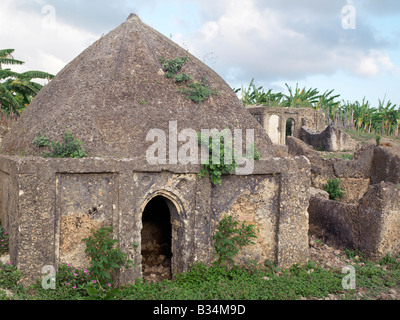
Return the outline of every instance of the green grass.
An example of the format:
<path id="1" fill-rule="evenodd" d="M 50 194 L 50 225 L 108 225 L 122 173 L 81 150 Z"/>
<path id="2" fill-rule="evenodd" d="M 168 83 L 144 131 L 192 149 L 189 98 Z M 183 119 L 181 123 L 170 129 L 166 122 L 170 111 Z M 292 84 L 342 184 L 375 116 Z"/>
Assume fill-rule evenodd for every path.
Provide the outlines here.
<path id="1" fill-rule="evenodd" d="M 376 136 L 376 134 L 374 133 L 366 133 L 362 131 L 352 130 L 345 130 L 346 133 L 350 135 L 351 138 L 362 143 L 366 143 L 370 140 L 375 140 Z"/>
<path id="2" fill-rule="evenodd" d="M 353 160 L 354 156 L 354 154 L 343 153 L 339 154 L 335 153 L 325 153 L 320 156 L 324 159 L 341 159 L 346 161 L 350 161 Z"/>
<path id="3" fill-rule="evenodd" d="M 373 133 L 367 133 L 362 131 L 352 130 L 345 130 L 346 133 L 349 134 L 351 138 L 359 142 L 364 145 L 370 142 L 376 144 L 376 139 L 379 134 Z M 381 141 L 383 138 L 393 140 L 398 140 L 399 138 L 394 136 L 390 136 L 385 135 L 381 136 Z"/>
<path id="4" fill-rule="evenodd" d="M 177 275 L 172 281 L 165 280 L 161 282 L 151 284 L 138 279 L 135 284 L 120 288 L 114 295 L 115 299 L 122 300 L 296 300 L 302 297 L 310 299 L 323 299 L 330 294 L 346 299 L 355 299 L 356 290 L 343 290 L 342 281 L 345 275 L 341 273 L 341 270 L 325 269 L 311 261 L 304 265 L 295 265 L 289 269 L 282 270 L 270 264 L 263 266 L 251 265 L 247 267 L 234 266 L 230 269 L 216 265 L 207 267 L 200 263 L 193 265 L 188 272 Z M 39 281 L 29 288 L 23 288 L 17 283 L 21 276 L 14 266 L 0 265 L 0 288 L 12 290 L 18 299 L 29 300 L 73 300 L 82 299 L 88 296 L 84 285 L 94 287 L 89 278 L 84 274 L 74 276 L 75 271 L 64 267 L 57 279 L 56 290 L 46 290 L 42 289 Z M 373 299 L 381 292 L 385 292 L 391 288 L 398 288 L 400 284 L 400 260 L 389 257 L 383 259 L 377 264 L 361 258 L 353 261 L 363 262 L 363 265 L 355 264 L 357 290 L 363 289 L 365 299 Z M 77 290 L 65 283 L 76 281 Z M 354 259 L 357 253 L 347 251 L 348 257 Z M 0 300 L 6 298 L 0 291 Z"/>

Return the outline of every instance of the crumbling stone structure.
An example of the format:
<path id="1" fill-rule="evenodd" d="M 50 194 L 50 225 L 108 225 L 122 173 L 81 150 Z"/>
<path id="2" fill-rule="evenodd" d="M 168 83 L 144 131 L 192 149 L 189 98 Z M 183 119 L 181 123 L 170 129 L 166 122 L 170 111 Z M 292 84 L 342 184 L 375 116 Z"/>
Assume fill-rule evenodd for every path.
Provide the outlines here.
<path id="1" fill-rule="evenodd" d="M 249 111 L 266 131 L 275 145 L 287 146 L 287 137 L 295 137 L 305 142 L 310 145 L 315 149 L 320 149 L 326 151 L 332 151 L 355 150 L 359 149 L 359 144 L 354 140 L 344 131 L 331 125 L 326 126 L 325 117 L 322 112 L 309 108 L 290 108 L 259 106 L 246 106 Z"/>
<path id="2" fill-rule="evenodd" d="M 365 253 L 367 257 L 376 260 L 381 259 L 388 255 L 397 256 L 400 252 L 400 192 L 399 187 L 391 183 L 382 182 L 371 186 L 358 204 L 349 204 L 341 202 L 327 200 L 316 196 L 311 196 L 309 209 L 310 221 L 310 231 L 322 238 L 327 242 L 336 246 L 349 249 L 357 249 Z"/>
<path id="3" fill-rule="evenodd" d="M 286 108 L 278 107 L 256 106 L 247 106 L 247 110 L 252 114 L 266 131 L 273 143 L 277 145 L 286 145 L 286 136 L 292 136 L 301 139 L 301 128 L 306 127 L 315 132 L 323 131 L 326 127 L 325 122 L 325 117 L 323 113 L 310 108 Z"/>
<path id="4" fill-rule="evenodd" d="M 389 147 L 379 147 L 375 145 L 365 145 L 355 153 L 353 160 L 349 161 L 341 159 L 324 159 L 310 146 L 298 139 L 291 137 L 288 140 L 288 148 L 291 155 L 305 155 L 311 161 L 311 178 L 312 192 L 310 198 L 309 213 L 310 231 L 333 245 L 350 249 L 359 249 L 372 259 L 380 259 L 389 254 L 396 257 L 400 252 L 400 180 L 399 176 L 400 168 L 400 156 L 397 150 Z M 330 201 L 323 192 L 318 192 L 328 179 L 340 178 L 347 196 L 339 201 Z"/>
<path id="5" fill-rule="evenodd" d="M 317 150 L 321 150 L 330 152 L 339 151 L 354 151 L 359 148 L 359 144 L 353 139 L 345 132 L 339 128 L 335 128 L 333 125 L 329 125 L 326 129 L 320 132 L 315 132 L 306 127 L 302 127 L 300 136 L 301 140 L 312 146 Z"/>
<path id="6" fill-rule="evenodd" d="M 42 267 L 49 265 L 56 266 L 68 262 L 77 267 L 87 266 L 83 240 L 93 229 L 111 225 L 122 251 L 137 264 L 134 268 L 121 271 L 116 280 L 120 284 L 130 283 L 146 274 L 145 263 L 152 267 L 157 264 L 168 269 L 170 275 L 185 271 L 196 261 L 210 264 L 214 259 L 213 235 L 223 215 L 232 215 L 239 220 L 255 224 L 259 231 L 257 243 L 243 250 L 238 258 L 238 263 L 249 259 L 262 263 L 267 259 L 283 267 L 308 261 L 308 213 L 310 174 L 310 163 L 305 157 L 277 158 L 268 135 L 245 109 L 231 88 L 212 70 L 170 40 L 140 21 L 136 15 L 131 15 L 126 22 L 93 44 L 60 72 L 39 94 L 2 141 L 0 161 L 0 221 L 10 235 L 10 260 L 23 272 L 28 283 L 42 276 Z M 256 144 L 261 157 L 250 174 L 222 176 L 222 186 L 214 186 L 208 178 L 199 178 L 200 165 L 196 163 L 179 163 L 173 153 L 174 147 L 181 148 L 184 142 L 177 138 L 177 133 L 189 128 L 198 133 L 203 129 L 253 130 Z M 167 59 L 182 57 L 190 58 L 181 70 L 199 81 L 206 78 L 210 89 L 219 92 L 202 103 L 194 103 L 177 91 L 177 85 L 174 80 L 165 77 L 159 57 Z M 39 131 L 54 141 L 62 139 L 66 129 L 81 141 L 90 157 L 82 159 L 60 159 L 42 158 L 41 151 L 31 143 Z M 169 138 L 164 161 L 150 165 L 146 153 L 156 140 L 149 141 L 148 133 L 151 128 L 166 133 Z M 171 131 L 171 122 L 177 124 Z"/>

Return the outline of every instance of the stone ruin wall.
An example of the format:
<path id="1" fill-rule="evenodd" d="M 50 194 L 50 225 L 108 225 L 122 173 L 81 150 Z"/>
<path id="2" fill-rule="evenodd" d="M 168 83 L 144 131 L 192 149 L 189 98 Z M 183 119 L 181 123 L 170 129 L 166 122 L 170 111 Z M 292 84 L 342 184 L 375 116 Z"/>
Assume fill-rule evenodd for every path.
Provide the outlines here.
<path id="1" fill-rule="evenodd" d="M 273 143 L 277 145 L 286 145 L 286 136 L 287 122 L 290 118 L 292 121 L 292 136 L 301 139 L 301 128 L 306 127 L 313 131 L 318 132 L 323 130 L 326 128 L 325 117 L 323 113 L 310 108 L 287 108 L 279 107 L 257 106 L 247 106 L 247 110 L 253 115 L 266 131 Z"/>
<path id="2" fill-rule="evenodd" d="M 312 146 L 316 150 L 321 150 L 331 152 L 348 150 L 346 151 L 353 151 L 357 150 L 360 146 L 360 144 L 351 138 L 346 132 L 342 130 L 329 125 L 325 130 L 318 132 L 311 130 L 305 126 L 301 128 L 300 136 L 301 140 Z"/>
<path id="3" fill-rule="evenodd" d="M 400 253 L 400 157 L 389 148 L 372 145 L 363 146 L 355 154 L 353 160 L 347 161 L 340 159 L 322 159 L 312 147 L 295 138 L 288 138 L 288 146 L 290 154 L 307 156 L 311 163 L 311 186 L 321 190 L 328 179 L 340 178 L 347 194 L 345 198 L 338 201 L 331 201 L 318 194 L 312 195 L 310 199 L 309 213 L 310 217 L 310 231 L 332 244 L 340 247 L 352 249 L 359 249 L 372 259 L 378 260 L 389 254 L 393 256 Z"/>
<path id="4" fill-rule="evenodd" d="M 310 231 L 325 241 L 338 247 L 362 251 L 368 257 L 376 261 L 382 259 L 387 255 L 396 256 L 400 253 L 400 191 L 398 187 L 390 183 L 386 183 L 382 183 L 371 186 L 358 204 L 350 204 L 328 200 L 315 196 L 311 196 L 309 209 L 310 221 Z"/>
<path id="5" fill-rule="evenodd" d="M 289 108 L 261 106 L 247 106 L 248 111 L 255 117 L 258 122 L 265 130 L 275 145 L 287 146 L 287 136 L 291 136 L 301 140 L 317 149 L 328 151 L 356 150 L 360 147 L 358 143 L 350 137 L 347 133 L 340 129 L 336 128 L 331 125 L 327 126 L 324 115 L 322 112 L 309 108 Z M 291 120 L 291 132 L 287 132 L 288 120 Z"/>
<path id="6" fill-rule="evenodd" d="M 56 266 L 68 262 L 77 267 L 88 267 L 88 260 L 84 253 L 84 247 L 81 240 L 89 235 L 92 228 L 96 229 L 111 224 L 122 251 L 136 263 L 136 267 L 128 270 L 121 269 L 116 284 L 129 283 L 142 276 L 142 215 L 144 209 L 152 198 L 162 196 L 170 206 L 172 243 L 172 273 L 185 272 L 196 261 L 210 264 L 214 259 L 213 236 L 220 220 L 228 213 L 239 220 L 255 224 L 259 231 L 256 244 L 245 248 L 238 257 L 240 264 L 250 260 L 262 263 L 269 260 L 283 267 L 289 267 L 294 263 L 306 262 L 308 258 L 308 212 L 310 172 L 309 161 L 303 157 L 289 158 L 274 158 L 257 162 L 253 176 L 224 176 L 222 186 L 213 187 L 207 178 L 199 179 L 197 167 L 189 170 L 179 166 L 172 172 L 157 168 L 147 171 L 131 160 L 23 158 L 0 156 L 0 166 L 2 202 L 0 208 L 0 216 L 10 235 L 10 259 L 24 274 L 28 282 L 40 278 L 42 267 L 49 265 Z"/>

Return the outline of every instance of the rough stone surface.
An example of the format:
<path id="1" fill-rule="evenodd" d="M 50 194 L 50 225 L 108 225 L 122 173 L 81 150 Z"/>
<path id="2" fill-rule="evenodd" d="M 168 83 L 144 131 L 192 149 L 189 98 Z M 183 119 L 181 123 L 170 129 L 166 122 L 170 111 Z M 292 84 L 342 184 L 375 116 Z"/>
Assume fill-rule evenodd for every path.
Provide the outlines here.
<path id="1" fill-rule="evenodd" d="M 355 247 L 355 243 L 353 231 L 353 225 L 352 220 L 358 215 L 358 209 L 356 205 L 347 204 L 335 201 L 328 200 L 316 197 L 311 197 L 308 211 L 310 219 L 310 231 L 314 234 L 321 238 L 326 242 L 339 247 L 351 249 Z"/>
<path id="2" fill-rule="evenodd" d="M 389 254 L 396 257 L 400 252 L 400 190 L 397 186 L 387 182 L 382 183 L 371 186 L 359 205 L 359 211 L 357 227 L 355 231 L 358 247 L 375 259 L 379 259 L 384 257 Z"/>
<path id="3" fill-rule="evenodd" d="M 387 182 L 391 182 L 395 184 L 400 184 L 400 152 L 396 149 L 384 147 L 375 147 L 374 158 L 372 164 L 371 180 L 373 184 L 382 182 L 383 181 Z"/>
<path id="4" fill-rule="evenodd" d="M 319 154 L 313 147 L 298 139 L 294 137 L 288 137 L 287 139 L 288 151 L 290 155 L 300 156 L 304 156 L 310 160 L 311 166 L 311 186 L 319 189 L 323 189 L 328 179 L 335 178 L 335 174 L 333 165 L 333 161 L 323 159 Z"/>
<path id="5" fill-rule="evenodd" d="M 320 198 L 329 200 L 329 193 L 323 190 L 312 187 L 310 187 L 310 197 L 315 197 L 313 196 Z"/>
<path id="6" fill-rule="evenodd" d="M 315 197 L 311 198 L 309 207 L 310 223 L 310 229 L 313 233 L 326 240 L 327 242 L 343 248 L 354 249 L 359 249 L 372 259 L 380 259 L 389 254 L 396 257 L 400 252 L 400 190 L 394 185 L 390 183 L 382 183 L 370 186 L 367 192 L 357 205 L 327 200 Z"/>
<path id="7" fill-rule="evenodd" d="M 368 179 L 372 176 L 373 172 L 373 164 L 375 156 L 375 150 L 376 146 L 372 145 L 367 145 L 362 147 L 354 153 L 354 157 L 351 161 L 347 161 L 340 159 L 335 159 L 333 163 L 334 171 L 336 176 L 342 178 L 353 178 Z"/>
<path id="8" fill-rule="evenodd" d="M 301 128 L 301 132 L 300 136 L 301 140 L 312 146 L 316 149 L 321 149 L 327 151 L 357 150 L 359 148 L 359 144 L 354 140 L 346 133 L 342 130 L 331 125 L 321 132 L 316 132 L 310 128 L 304 126 Z"/>
<path id="9" fill-rule="evenodd" d="M 341 186 L 345 191 L 345 196 L 339 200 L 342 202 L 353 204 L 358 204 L 359 200 L 363 198 L 368 189 L 370 185 L 370 179 L 365 179 L 345 178 L 341 178 Z"/>

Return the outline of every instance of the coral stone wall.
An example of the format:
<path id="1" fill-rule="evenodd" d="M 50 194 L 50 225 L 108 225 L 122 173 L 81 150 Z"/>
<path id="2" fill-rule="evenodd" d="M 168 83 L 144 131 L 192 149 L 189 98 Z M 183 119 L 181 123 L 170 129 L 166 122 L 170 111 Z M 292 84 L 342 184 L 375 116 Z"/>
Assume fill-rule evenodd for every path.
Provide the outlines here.
<path id="1" fill-rule="evenodd" d="M 283 158 L 270 158 L 255 162 L 254 173 L 246 176 L 230 175 L 222 176 L 222 186 L 213 186 L 207 177 L 202 179 L 198 177 L 199 167 L 180 166 L 167 170 L 157 166 L 149 168 L 131 159 L 59 159 L 27 158 L 0 156 L 1 192 L 1 216 L 10 235 L 10 261 L 24 273 L 26 285 L 42 277 L 42 267 L 47 266 L 57 266 L 67 262 L 76 267 L 87 266 L 89 261 L 85 255 L 82 239 L 90 235 L 90 230 L 111 225 L 121 249 L 137 266 L 128 270 L 122 269 L 115 282 L 119 284 L 130 283 L 143 276 L 144 266 L 147 262 L 143 257 L 149 243 L 148 234 L 142 239 L 145 224 L 143 218 L 146 207 L 154 198 L 162 198 L 166 205 L 163 214 L 169 216 L 169 222 L 163 222 L 170 230 L 170 269 L 173 274 L 184 272 L 196 261 L 211 264 L 215 260 L 213 237 L 219 221 L 228 214 L 240 220 L 255 224 L 259 230 L 256 244 L 245 248 L 237 259 L 239 263 L 251 260 L 262 263 L 266 260 L 273 261 L 282 267 L 289 267 L 295 263 L 307 262 L 308 256 L 308 212 L 310 173 L 310 163 L 305 157 Z"/>

